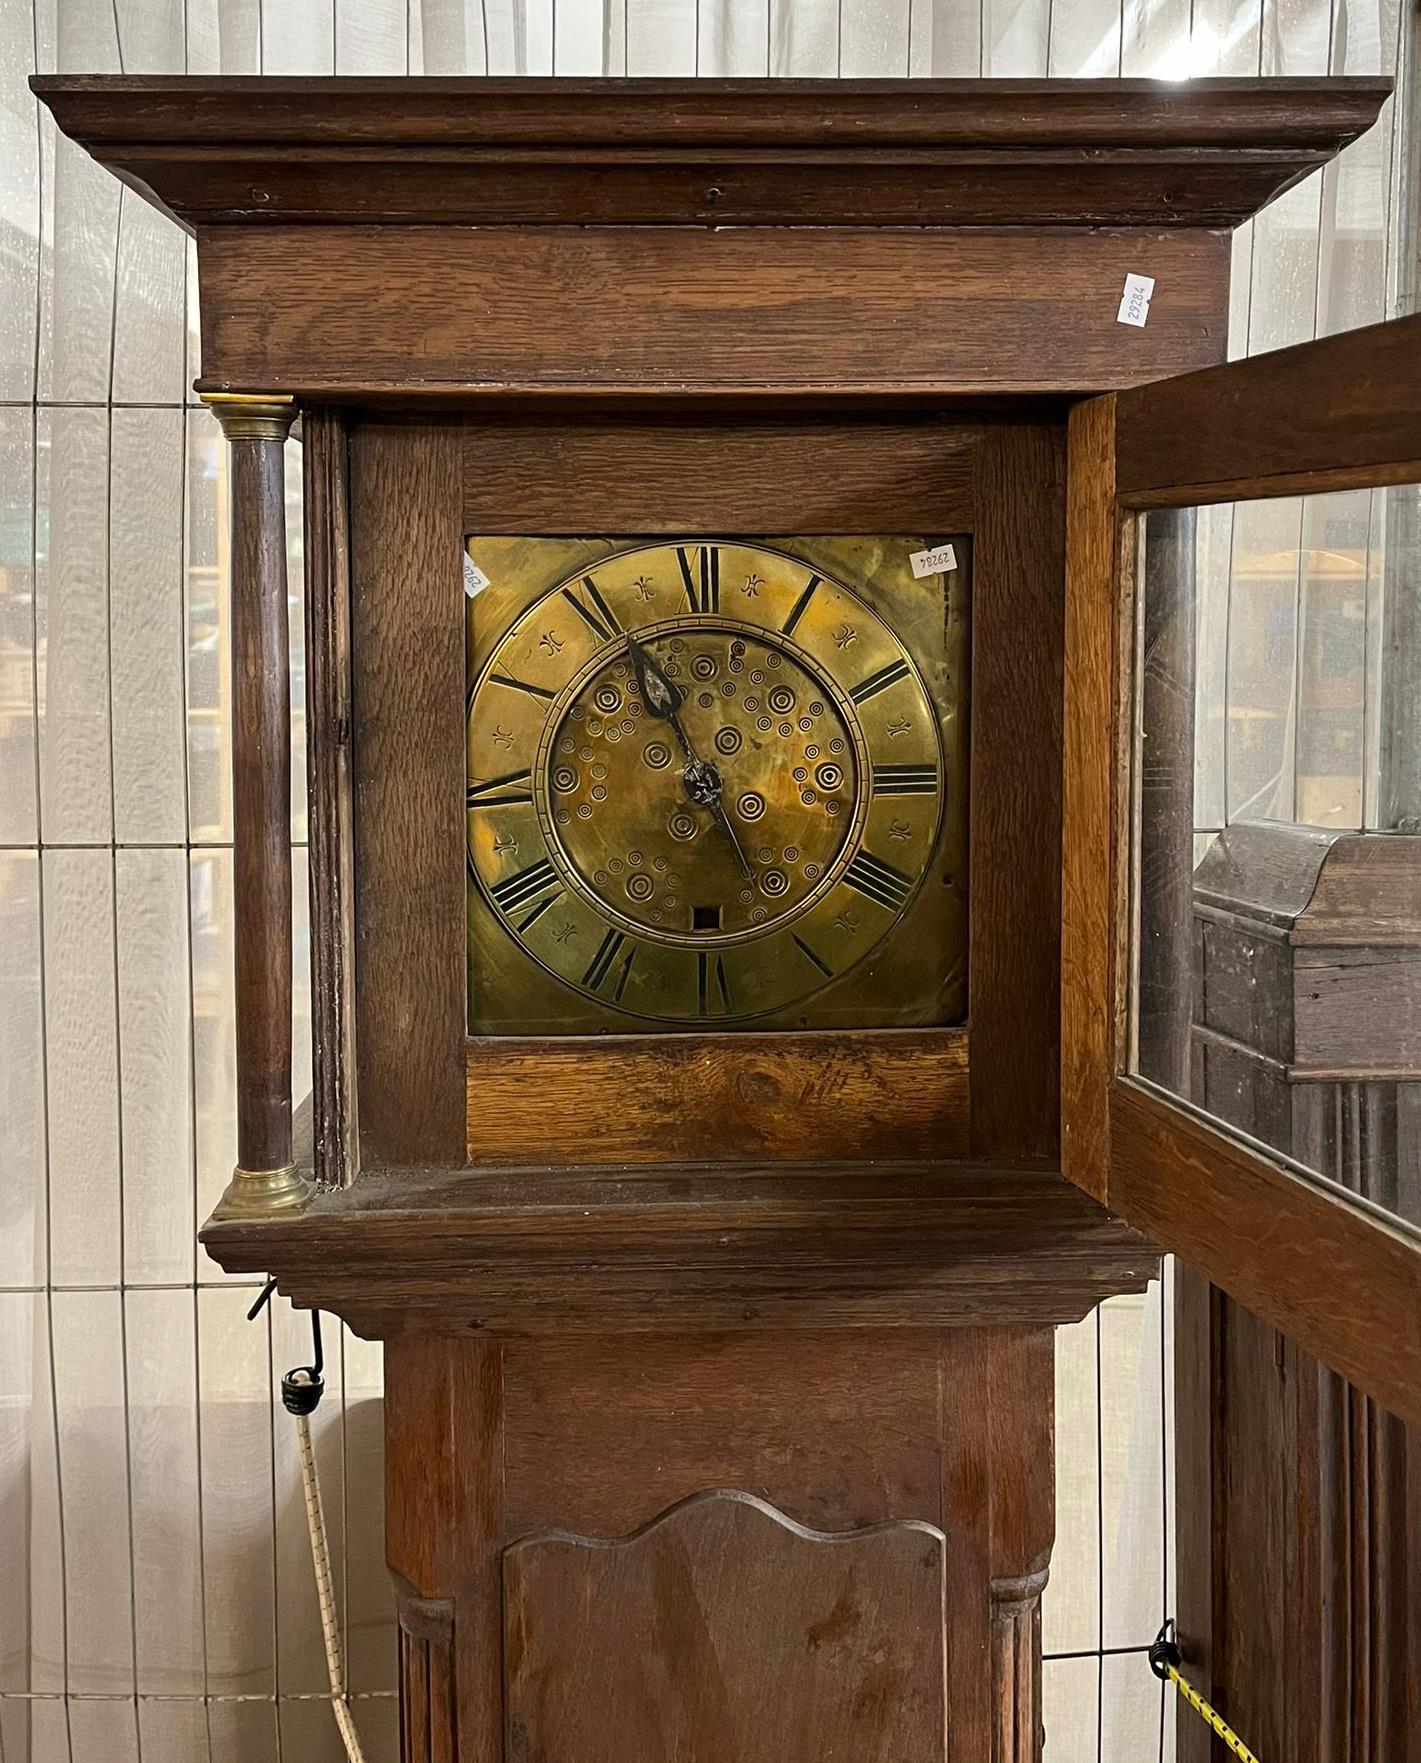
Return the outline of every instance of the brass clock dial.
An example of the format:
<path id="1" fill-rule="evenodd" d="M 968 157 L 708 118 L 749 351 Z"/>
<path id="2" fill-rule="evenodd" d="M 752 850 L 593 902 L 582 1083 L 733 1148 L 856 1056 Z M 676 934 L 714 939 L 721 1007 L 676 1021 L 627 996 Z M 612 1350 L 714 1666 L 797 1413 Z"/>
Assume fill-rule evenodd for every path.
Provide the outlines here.
<path id="1" fill-rule="evenodd" d="M 608 1026 L 693 1027 L 751 1025 L 811 1001 L 860 964 L 899 925 L 923 883 L 940 840 L 948 785 L 939 713 L 912 653 L 866 599 L 823 567 L 763 543 L 698 539 L 623 546 L 577 567 L 529 600 L 494 637 L 473 677 L 468 706 L 468 853 L 479 908 L 544 973 L 606 1015 Z"/>

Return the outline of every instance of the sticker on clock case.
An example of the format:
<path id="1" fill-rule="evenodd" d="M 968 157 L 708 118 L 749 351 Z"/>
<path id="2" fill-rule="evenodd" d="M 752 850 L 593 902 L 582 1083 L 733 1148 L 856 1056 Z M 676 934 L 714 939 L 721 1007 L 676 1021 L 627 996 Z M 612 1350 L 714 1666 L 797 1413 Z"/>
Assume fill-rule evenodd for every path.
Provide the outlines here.
<path id="1" fill-rule="evenodd" d="M 932 549 L 926 549 L 909 554 L 909 561 L 914 577 L 921 579 L 933 574 L 948 572 L 957 568 L 955 549 L 951 542 Z"/>
<path id="2" fill-rule="evenodd" d="M 1155 279 L 1144 275 L 1132 273 L 1126 275 L 1117 317 L 1117 323 L 1142 329 L 1146 325 L 1155 288 Z"/>
<path id="3" fill-rule="evenodd" d="M 472 599 L 491 584 L 491 580 L 472 560 L 466 552 L 463 559 L 464 577 L 464 590 L 468 598 Z"/>

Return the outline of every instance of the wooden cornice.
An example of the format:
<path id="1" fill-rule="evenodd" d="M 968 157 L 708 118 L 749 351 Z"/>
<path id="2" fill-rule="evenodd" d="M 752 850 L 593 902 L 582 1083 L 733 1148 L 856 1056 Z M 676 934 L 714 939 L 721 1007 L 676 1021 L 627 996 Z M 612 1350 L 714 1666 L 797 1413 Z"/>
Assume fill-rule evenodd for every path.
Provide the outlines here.
<path id="1" fill-rule="evenodd" d="M 362 1334 L 385 1337 L 409 1327 L 498 1333 L 672 1331 L 680 1329 L 934 1327 L 965 1323 L 1038 1325 L 1078 1319 L 1110 1293 L 1142 1289 L 1159 1265 L 1154 1247 L 1049 1169 L 905 1163 L 888 1165 L 609 1168 L 472 1172 L 396 1170 L 363 1174 L 349 1189 L 318 1195 L 301 1219 L 208 1223 L 201 1234 L 208 1251 L 229 1272 L 270 1273 L 293 1302 L 338 1312 Z"/>
<path id="2" fill-rule="evenodd" d="M 30 82 L 63 131 L 139 193 L 190 228 L 286 224 L 569 224 L 1234 227 L 1370 128 L 1391 88 L 1387 79 L 932 81 L 42 76 Z"/>

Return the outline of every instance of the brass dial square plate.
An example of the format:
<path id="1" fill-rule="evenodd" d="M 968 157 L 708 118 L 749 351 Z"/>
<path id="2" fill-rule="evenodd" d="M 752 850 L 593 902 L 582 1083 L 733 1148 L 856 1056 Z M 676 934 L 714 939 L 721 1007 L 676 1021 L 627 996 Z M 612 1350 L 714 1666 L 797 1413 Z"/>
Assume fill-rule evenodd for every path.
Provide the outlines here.
<path id="1" fill-rule="evenodd" d="M 466 547 L 468 954 L 470 1032 L 477 1034 L 701 1031 L 960 1023 L 966 1006 L 968 540 L 964 537 L 540 538 L 471 536 Z"/>

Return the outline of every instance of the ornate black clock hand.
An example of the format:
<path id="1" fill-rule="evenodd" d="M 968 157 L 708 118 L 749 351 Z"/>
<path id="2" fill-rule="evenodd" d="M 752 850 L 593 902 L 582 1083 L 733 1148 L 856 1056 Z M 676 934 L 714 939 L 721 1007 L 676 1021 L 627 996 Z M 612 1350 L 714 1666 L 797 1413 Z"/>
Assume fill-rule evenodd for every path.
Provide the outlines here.
<path id="1" fill-rule="evenodd" d="M 721 800 L 723 785 L 717 768 L 697 755 L 680 721 L 678 712 L 683 699 L 680 689 L 663 672 L 642 645 L 629 635 L 626 645 L 636 674 L 638 686 L 648 713 L 670 723 L 686 761 L 683 781 L 689 798 L 698 805 L 709 807 L 717 823 L 730 840 L 743 876 L 747 880 L 753 879 L 753 873 Z"/>

